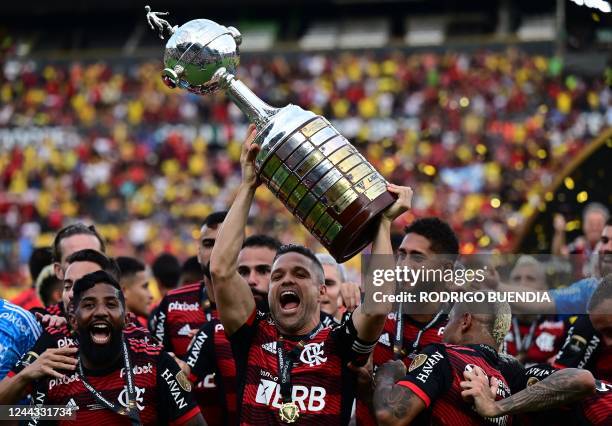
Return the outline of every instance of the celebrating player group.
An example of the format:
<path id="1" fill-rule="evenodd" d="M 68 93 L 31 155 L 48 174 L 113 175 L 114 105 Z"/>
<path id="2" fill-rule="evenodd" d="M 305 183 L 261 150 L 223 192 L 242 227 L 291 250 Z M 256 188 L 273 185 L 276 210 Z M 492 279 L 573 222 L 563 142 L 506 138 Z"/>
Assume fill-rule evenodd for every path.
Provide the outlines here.
<path id="1" fill-rule="evenodd" d="M 367 303 L 374 290 L 388 295 L 403 290 L 393 282 L 372 284 L 364 273 L 361 285 L 346 281 L 343 268 L 328 255 L 314 254 L 309 248 L 294 244 L 281 245 L 274 235 L 246 235 L 249 212 L 260 182 L 254 163 L 260 147 L 253 142 L 258 131 L 252 126 L 241 150 L 242 179 L 229 211 L 215 213 L 204 221 L 198 241 L 198 273 L 194 279 L 166 292 L 159 304 L 151 311 L 145 265 L 133 258 L 106 256 L 104 242 L 94 227 L 74 223 L 55 235 L 52 273 L 62 283 L 60 301 L 29 312 L 4 300 L 0 310 L 12 316 L 17 327 L 4 329 L 3 378 L 0 384 L 0 405 L 34 404 L 69 407 L 74 413 L 72 418 L 50 420 L 31 415 L 26 424 L 91 424 L 254 425 L 408 425 L 612 424 L 611 312 L 612 300 L 612 225 L 608 220 L 598 243 L 597 278 L 583 280 L 564 290 L 551 290 L 549 306 L 539 307 L 548 317 L 528 313 L 532 307 L 500 303 L 440 303 L 405 312 L 390 303 Z M 433 217 L 416 218 L 405 230 L 402 241 L 394 252 L 391 241 L 391 222 L 411 209 L 412 188 L 387 184 L 396 201 L 379 216 L 369 254 L 391 270 L 397 266 L 446 270 L 459 267 L 459 240 L 444 219 Z M 541 272 L 534 258 L 524 258 L 515 264 L 510 277 L 536 276 Z M 586 306 L 587 313 L 569 321 L 556 318 L 555 309 L 573 304 Z M 446 283 L 428 282 L 417 291 L 440 291 Z M 170 266 L 154 265 L 159 281 L 169 274 Z M 498 290 L 505 285 L 492 273 L 487 285 Z"/>

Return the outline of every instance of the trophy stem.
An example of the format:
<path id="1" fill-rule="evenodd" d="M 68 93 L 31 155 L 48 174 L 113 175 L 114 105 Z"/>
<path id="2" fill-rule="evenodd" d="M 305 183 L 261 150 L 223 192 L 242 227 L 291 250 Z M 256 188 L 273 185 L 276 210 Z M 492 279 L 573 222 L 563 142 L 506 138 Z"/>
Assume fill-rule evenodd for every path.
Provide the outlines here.
<path id="1" fill-rule="evenodd" d="M 263 101 L 243 83 L 236 79 L 234 75 L 228 72 L 225 68 L 221 68 L 215 73 L 215 77 L 218 78 L 219 84 L 225 90 L 229 97 L 247 117 L 249 121 L 255 125 L 259 132 L 269 123 L 270 118 L 280 110 L 269 105 Z"/>

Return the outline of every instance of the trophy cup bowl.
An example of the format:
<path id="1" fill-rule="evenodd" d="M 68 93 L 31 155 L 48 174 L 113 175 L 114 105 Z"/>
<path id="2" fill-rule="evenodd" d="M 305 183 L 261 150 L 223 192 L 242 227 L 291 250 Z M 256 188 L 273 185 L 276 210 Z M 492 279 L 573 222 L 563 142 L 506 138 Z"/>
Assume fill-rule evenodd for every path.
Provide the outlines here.
<path id="1" fill-rule="evenodd" d="M 180 87 L 199 94 L 211 93 L 219 89 L 218 85 L 213 76 L 220 68 L 225 68 L 229 73 L 234 73 L 239 61 L 239 53 L 238 46 L 242 40 L 240 34 L 234 27 L 226 28 L 210 20 L 202 19 L 196 19 L 188 22 L 175 31 L 166 44 L 164 59 L 165 69 L 162 77 L 165 83 L 171 87 Z"/>
<path id="2" fill-rule="evenodd" d="M 169 24 L 148 12 L 147 17 L 152 28 L 154 23 L 160 30 L 168 29 L 172 34 L 165 47 L 163 80 L 170 87 L 179 87 L 202 95 L 222 89 L 257 128 L 256 142 L 261 148 L 256 160 L 256 170 L 261 180 L 287 208 L 322 244 L 338 262 L 344 262 L 358 253 L 373 240 L 378 225 L 380 213 L 395 202 L 396 196 L 388 191 L 384 177 L 323 117 L 291 104 L 282 108 L 275 108 L 265 103 L 233 75 L 239 62 L 240 33 L 235 28 L 222 26 L 212 21 L 203 19 L 192 20 L 179 27 L 171 28 Z"/>

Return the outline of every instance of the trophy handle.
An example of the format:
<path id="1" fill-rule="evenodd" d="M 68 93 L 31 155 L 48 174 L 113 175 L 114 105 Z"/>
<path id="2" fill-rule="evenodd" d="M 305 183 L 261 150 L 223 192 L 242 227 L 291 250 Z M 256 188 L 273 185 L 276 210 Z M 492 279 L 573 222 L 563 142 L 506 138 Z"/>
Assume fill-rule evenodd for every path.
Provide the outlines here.
<path id="1" fill-rule="evenodd" d="M 270 121 L 271 118 L 278 113 L 279 109 L 271 106 L 264 102 L 243 83 L 235 78 L 235 76 L 227 71 L 224 67 L 218 70 L 213 76 L 213 80 L 217 81 L 220 87 L 224 89 L 230 98 L 247 117 L 249 121 L 255 125 L 258 131 L 263 130 Z"/>
<path id="2" fill-rule="evenodd" d="M 232 26 L 228 26 L 227 29 L 235 40 L 237 46 L 241 45 L 242 41 L 242 35 L 239 31 L 239 30 Z"/>

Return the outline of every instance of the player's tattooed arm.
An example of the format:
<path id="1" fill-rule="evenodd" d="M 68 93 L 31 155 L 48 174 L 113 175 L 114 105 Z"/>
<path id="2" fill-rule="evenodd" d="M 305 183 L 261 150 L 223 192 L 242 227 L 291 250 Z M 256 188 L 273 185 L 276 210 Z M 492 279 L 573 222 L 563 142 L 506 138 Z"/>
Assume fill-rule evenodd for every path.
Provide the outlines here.
<path id="1" fill-rule="evenodd" d="M 495 394 L 499 384 L 496 378 L 492 378 L 490 383 L 485 374 L 478 369 L 463 373 L 466 381 L 460 383 L 465 390 L 461 392 L 464 398 L 473 397 L 476 411 L 484 417 L 496 417 L 550 409 L 578 401 L 595 392 L 595 380 L 588 370 L 567 368 L 555 372 L 546 378 L 505 399 L 495 401 Z"/>
<path id="2" fill-rule="evenodd" d="M 376 374 L 376 386 L 373 397 L 373 408 L 379 425 L 408 425 L 421 411 L 425 409 L 425 403 L 415 394 L 409 389 L 395 383 L 405 375 L 405 365 L 400 361 L 394 361 L 385 364 L 379 368 Z"/>
<path id="3" fill-rule="evenodd" d="M 348 363 L 348 368 L 356 374 L 356 381 L 357 387 L 356 394 L 358 399 L 367 405 L 372 413 L 374 413 L 373 406 L 373 399 L 375 388 L 375 384 L 373 372 L 373 356 L 371 354 L 367 362 L 364 366 L 357 366 L 352 362 Z"/>
<path id="4" fill-rule="evenodd" d="M 377 420 L 379 425 L 407 425 L 424 407 L 423 402 L 409 389 L 405 387 L 386 382 L 377 387 L 373 399 L 374 408 Z"/>

